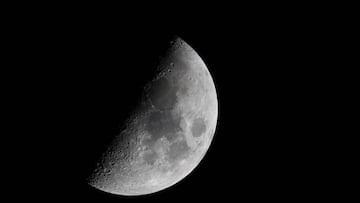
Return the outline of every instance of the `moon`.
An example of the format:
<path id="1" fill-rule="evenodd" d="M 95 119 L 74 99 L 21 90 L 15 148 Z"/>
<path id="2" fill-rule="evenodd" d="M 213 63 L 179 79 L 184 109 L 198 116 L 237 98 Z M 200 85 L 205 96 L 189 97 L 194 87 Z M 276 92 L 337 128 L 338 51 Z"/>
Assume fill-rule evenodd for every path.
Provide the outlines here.
<path id="1" fill-rule="evenodd" d="M 87 181 L 90 186 L 109 193 L 128 196 L 143 195 L 158 192 L 171 186 L 182 180 L 196 168 L 206 153 L 212 141 L 216 128 L 218 113 L 218 104 L 217 95 L 213 79 L 205 64 L 198 54 L 185 42 L 181 38 L 177 37 L 170 42 L 168 51 L 160 61 L 154 78 L 144 87 L 143 96 L 138 106 L 127 120 L 120 134 L 116 135 Z"/>

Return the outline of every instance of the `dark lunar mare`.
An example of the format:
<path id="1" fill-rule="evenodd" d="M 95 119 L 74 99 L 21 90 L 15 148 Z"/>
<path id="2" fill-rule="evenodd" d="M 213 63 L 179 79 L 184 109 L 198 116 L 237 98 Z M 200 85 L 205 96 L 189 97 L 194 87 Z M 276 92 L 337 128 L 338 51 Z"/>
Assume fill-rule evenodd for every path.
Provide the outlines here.
<path id="1" fill-rule="evenodd" d="M 169 158 L 168 156 L 170 162 L 177 161 L 183 158 L 186 158 L 187 154 L 188 150 L 189 152 L 190 147 L 187 145 L 186 140 L 182 140 L 172 143 L 172 145 L 170 147 L 168 154 Z M 182 136 L 184 136 L 183 134 Z"/>
<path id="2" fill-rule="evenodd" d="M 181 117 L 172 115 L 170 111 L 155 111 L 150 114 L 146 123 L 146 125 L 145 129 L 152 135 L 151 140 L 155 141 L 164 136 L 165 137 L 170 141 L 173 141 L 176 137 L 176 133 L 180 131 L 181 131 L 180 123 L 181 119 Z"/>
<path id="3" fill-rule="evenodd" d="M 148 91 L 148 97 L 153 105 L 158 109 L 161 110 L 168 110 L 173 109 L 173 108 L 177 101 L 176 94 L 177 90 L 178 92 L 178 87 L 170 83 L 168 79 L 164 77 L 161 77 L 151 83 L 150 88 Z"/>
<path id="4" fill-rule="evenodd" d="M 191 131 L 192 131 L 192 135 L 195 137 L 199 137 L 200 136 L 205 132 L 206 128 L 206 124 L 203 118 L 199 117 L 200 118 L 197 118 L 193 121 Z"/>
<path id="5" fill-rule="evenodd" d="M 151 150 L 152 151 L 148 152 L 144 155 L 144 159 L 147 164 L 152 165 L 153 165 L 158 158 L 158 156 L 155 151 Z"/>

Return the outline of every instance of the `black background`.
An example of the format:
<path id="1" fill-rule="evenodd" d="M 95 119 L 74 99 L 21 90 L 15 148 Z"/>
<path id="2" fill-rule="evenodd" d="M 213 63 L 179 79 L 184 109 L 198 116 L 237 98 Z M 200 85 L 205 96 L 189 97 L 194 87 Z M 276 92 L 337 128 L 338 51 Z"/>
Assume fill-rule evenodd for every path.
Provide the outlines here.
<path id="1" fill-rule="evenodd" d="M 13 82 L 19 91 L 20 98 L 16 102 L 23 116 L 26 128 L 32 130 L 19 144 L 31 145 L 22 162 L 26 167 L 26 177 L 32 186 L 30 196 L 42 197 L 49 200 L 88 201 L 101 202 L 126 200 L 163 201 L 210 201 L 219 197 L 225 200 L 257 200 L 292 197 L 313 191 L 306 186 L 306 173 L 311 169 L 301 164 L 311 145 L 310 133 L 303 126 L 315 125 L 314 121 L 305 119 L 308 104 L 313 101 L 304 96 L 315 73 L 310 62 L 316 49 L 316 45 L 309 50 L 309 39 L 317 36 L 302 29 L 296 18 L 287 20 L 281 16 L 256 15 L 249 12 L 227 18 L 208 18 L 200 15 L 197 22 L 181 24 L 170 19 L 144 21 L 110 16 L 103 17 L 50 18 L 23 19 L 10 31 L 12 45 L 8 53 L 16 53 L 13 66 L 10 73 L 20 82 Z M 88 186 L 85 180 L 95 161 L 113 135 L 119 131 L 117 124 L 128 117 L 129 109 L 135 106 L 144 85 L 151 78 L 158 58 L 164 51 L 168 42 L 175 35 L 179 36 L 198 52 L 212 74 L 218 94 L 219 106 L 219 117 L 216 133 L 206 156 L 192 173 L 174 186 L 158 193 L 137 197 L 123 197 L 104 193 Z"/>

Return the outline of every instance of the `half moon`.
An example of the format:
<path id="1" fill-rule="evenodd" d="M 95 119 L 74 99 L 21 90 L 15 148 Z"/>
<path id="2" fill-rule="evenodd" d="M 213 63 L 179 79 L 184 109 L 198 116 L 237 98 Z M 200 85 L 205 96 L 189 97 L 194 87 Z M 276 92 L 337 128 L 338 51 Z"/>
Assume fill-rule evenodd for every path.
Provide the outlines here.
<path id="1" fill-rule="evenodd" d="M 214 135 L 218 116 L 218 104 L 215 86 L 209 71 L 199 55 L 185 42 L 181 38 L 176 38 L 170 42 L 168 52 L 159 64 L 157 73 L 144 89 L 144 95 L 141 103 L 125 124 L 124 130 L 119 135 L 115 136 L 112 143 L 103 155 L 92 175 L 88 179 L 89 185 L 106 192 L 122 195 L 142 195 L 157 192 L 174 185 L 188 175 L 201 161 L 209 147 Z"/>

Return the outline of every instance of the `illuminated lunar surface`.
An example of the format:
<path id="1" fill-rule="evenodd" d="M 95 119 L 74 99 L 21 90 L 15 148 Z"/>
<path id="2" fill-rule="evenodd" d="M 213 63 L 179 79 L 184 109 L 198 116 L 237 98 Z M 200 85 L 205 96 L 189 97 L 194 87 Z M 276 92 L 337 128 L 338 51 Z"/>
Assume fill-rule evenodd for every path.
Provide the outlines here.
<path id="1" fill-rule="evenodd" d="M 216 128 L 218 112 L 218 105 L 216 92 L 213 80 L 205 64 L 196 52 L 186 43 L 182 39 L 178 38 L 171 41 L 169 50 L 164 58 L 159 62 L 158 71 L 153 80 L 144 87 L 144 95 L 138 107 L 128 119 L 122 132 L 116 136 L 109 147 L 104 153 L 100 162 L 88 180 L 90 185 L 100 190 L 111 193 L 128 196 L 150 194 L 168 188 L 186 177 L 199 163 L 209 148 Z"/>

